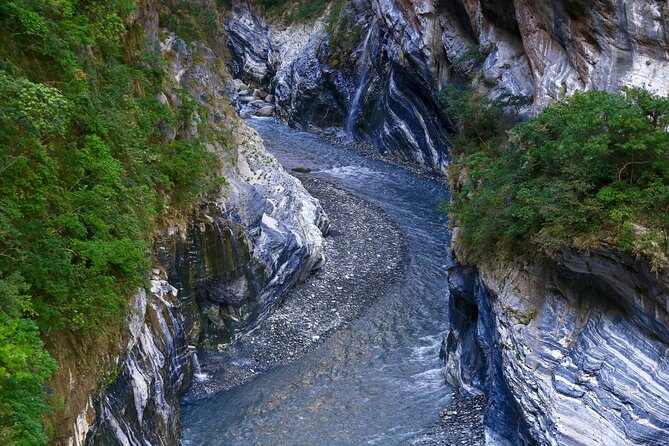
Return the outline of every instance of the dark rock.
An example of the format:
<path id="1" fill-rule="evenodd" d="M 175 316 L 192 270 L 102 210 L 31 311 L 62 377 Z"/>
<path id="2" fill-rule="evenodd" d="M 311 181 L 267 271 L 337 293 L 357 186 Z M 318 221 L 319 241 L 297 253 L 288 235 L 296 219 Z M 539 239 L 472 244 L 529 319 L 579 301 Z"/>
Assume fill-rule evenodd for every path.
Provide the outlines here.
<path id="1" fill-rule="evenodd" d="M 309 173 L 312 171 L 309 168 L 301 166 L 296 166 L 291 169 L 292 172 L 301 173 Z"/>
<path id="2" fill-rule="evenodd" d="M 271 62 L 272 46 L 268 37 L 269 29 L 250 10 L 247 3 L 235 2 L 232 9 L 232 14 L 226 19 L 224 26 L 228 39 L 228 47 L 231 55 L 230 70 L 234 77 L 250 84 L 259 85 L 267 85 L 275 73 L 274 67 Z"/>

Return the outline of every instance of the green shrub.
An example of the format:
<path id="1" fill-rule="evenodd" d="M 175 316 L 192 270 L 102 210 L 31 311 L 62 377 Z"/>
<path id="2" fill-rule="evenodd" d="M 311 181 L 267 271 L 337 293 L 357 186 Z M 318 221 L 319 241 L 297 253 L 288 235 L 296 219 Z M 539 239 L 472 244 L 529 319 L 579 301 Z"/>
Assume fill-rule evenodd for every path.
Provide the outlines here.
<path id="1" fill-rule="evenodd" d="M 216 13 L 212 9 L 203 7 L 191 1 L 180 1 L 173 4 L 168 4 L 168 10 L 165 14 L 161 15 L 161 25 L 169 29 L 174 32 L 186 42 L 197 41 L 208 43 L 210 46 L 217 43 L 220 39 L 221 29 Z M 218 5 L 222 8 L 226 5 Z"/>
<path id="2" fill-rule="evenodd" d="M 253 0 L 253 3 L 261 6 L 269 16 L 283 19 L 288 23 L 298 23 L 313 20 L 319 17 L 333 0 Z M 334 0 L 338 3 L 344 0 Z"/>
<path id="3" fill-rule="evenodd" d="M 42 388 L 54 371 L 54 363 L 44 347 L 54 333 L 65 332 L 94 341 L 122 325 L 128 297 L 143 285 L 150 262 L 146 253 L 161 217 L 190 208 L 196 201 L 198 194 L 217 184 L 217 156 L 207 151 L 202 141 L 194 139 L 165 143 L 159 129 L 167 127 L 178 131 L 192 121 L 194 103 L 183 99 L 183 106 L 173 111 L 156 99 L 168 84 L 159 52 L 147 51 L 141 28 L 125 29 L 126 18 L 135 5 L 131 0 L 92 1 L 74 0 L 19 0 L 0 3 L 0 444 L 39 445 L 48 442 L 41 419 L 47 410 Z M 198 16 L 204 30 L 214 27 L 214 20 L 203 13 Z"/>
<path id="4" fill-rule="evenodd" d="M 463 254 L 475 262 L 484 259 L 493 251 L 509 256 L 536 251 L 551 253 L 562 247 L 596 248 L 602 240 L 616 244 L 620 249 L 644 255 L 656 270 L 665 265 L 669 248 L 669 135 L 666 131 L 669 120 L 669 99 L 655 96 L 646 91 L 636 89 L 617 95 L 600 91 L 580 92 L 546 109 L 536 117 L 520 124 L 508 131 L 503 118 L 503 108 L 470 92 L 463 93 L 456 107 L 450 109 L 459 116 L 460 133 L 456 138 L 456 161 L 449 169 L 454 186 L 451 210 L 461 229 L 458 241 Z"/>
<path id="5" fill-rule="evenodd" d="M 451 61 L 451 64 L 454 69 L 460 71 L 466 71 L 483 63 L 490 53 L 491 51 L 490 47 L 475 46 L 468 49 Z"/>

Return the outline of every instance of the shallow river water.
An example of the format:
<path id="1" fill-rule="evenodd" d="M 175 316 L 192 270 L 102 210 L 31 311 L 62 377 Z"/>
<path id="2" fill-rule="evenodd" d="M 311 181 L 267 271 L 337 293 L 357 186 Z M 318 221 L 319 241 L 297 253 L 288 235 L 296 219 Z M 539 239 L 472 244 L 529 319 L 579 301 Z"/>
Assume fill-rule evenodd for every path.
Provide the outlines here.
<path id="1" fill-rule="evenodd" d="M 335 182 L 356 195 L 382 208 L 399 226 L 407 242 L 409 259 L 404 276 L 358 320 L 335 334 L 323 345 L 292 363 L 272 370 L 243 385 L 210 398 L 182 406 L 183 445 L 398 445 L 422 432 L 436 417 L 451 396 L 443 380 L 438 356 L 441 339 L 446 327 L 448 294 L 446 264 L 449 242 L 445 215 L 436 208 L 448 196 L 445 188 L 396 167 L 364 158 L 341 146 L 326 143 L 316 136 L 294 130 L 268 120 L 255 119 L 248 122 L 262 135 L 268 150 L 278 158 L 287 170 L 297 166 L 309 167 L 319 177 Z"/>

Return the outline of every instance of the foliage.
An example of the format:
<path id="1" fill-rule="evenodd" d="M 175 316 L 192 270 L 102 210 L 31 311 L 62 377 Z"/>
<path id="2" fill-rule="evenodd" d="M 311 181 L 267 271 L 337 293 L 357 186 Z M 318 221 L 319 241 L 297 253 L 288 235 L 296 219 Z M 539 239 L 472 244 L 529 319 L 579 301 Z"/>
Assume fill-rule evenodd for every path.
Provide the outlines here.
<path id="1" fill-rule="evenodd" d="M 298 23 L 316 19 L 324 12 L 331 0 L 255 0 L 252 2 L 264 8 L 268 15 L 272 16 L 283 17 L 287 23 Z"/>
<path id="2" fill-rule="evenodd" d="M 126 30 L 126 18 L 134 8 L 133 0 L 17 0 L 0 2 L 0 444 L 37 445 L 47 441 L 41 419 L 46 409 L 41 387 L 55 369 L 43 343 L 57 330 L 77 333 L 90 339 L 122 323 L 128 295 L 142 285 L 149 263 L 146 251 L 161 216 L 193 205 L 199 193 L 217 182 L 205 174 L 219 160 L 198 141 L 182 139 L 165 144 L 160 128 L 179 130 L 192 120 L 192 104 L 171 110 L 156 98 L 168 86 L 159 52 L 146 50 L 143 31 L 137 24 Z"/>
<path id="3" fill-rule="evenodd" d="M 469 71 L 474 67 L 482 64 L 491 52 L 491 47 L 473 46 L 465 51 L 453 60 L 451 64 L 454 69 L 466 72 Z"/>
<path id="4" fill-rule="evenodd" d="M 329 2 L 329 0 L 309 0 L 301 2 L 295 11 L 291 16 L 292 20 L 296 22 L 301 22 L 314 19 L 323 13 Z"/>
<path id="5" fill-rule="evenodd" d="M 26 294 L 29 286 L 17 275 L 13 275 L 0 282 L 0 396 L 0 443 L 5 444 L 29 445 L 46 443 L 46 437 L 40 423 L 41 414 L 46 410 L 44 399 L 40 398 L 44 382 L 55 369 L 55 363 L 43 348 L 38 328 L 34 321 L 21 315 L 33 313 L 30 296 Z"/>
<path id="6" fill-rule="evenodd" d="M 364 31 L 361 25 L 357 23 L 355 17 L 344 11 L 345 1 L 334 1 L 326 22 L 326 30 L 329 36 L 330 58 L 330 63 L 333 67 L 349 65 L 354 65 L 356 61 L 350 56 L 363 39 L 363 35 Z"/>
<path id="7" fill-rule="evenodd" d="M 455 139 L 457 161 L 449 168 L 454 187 L 451 211 L 461 229 L 458 238 L 463 255 L 475 262 L 484 259 L 493 251 L 509 256 L 539 250 L 550 253 L 562 247 L 596 248 L 602 240 L 614 243 L 621 249 L 645 256 L 656 270 L 666 265 L 669 248 L 669 134 L 666 130 L 669 123 L 669 98 L 657 97 L 644 90 L 634 89 L 618 95 L 600 91 L 580 92 L 546 109 L 536 117 L 509 129 L 509 121 L 503 117 L 505 111 L 499 102 L 486 100 L 472 91 L 464 92 L 449 107 L 458 117 L 461 132 Z"/>
<path id="8" fill-rule="evenodd" d="M 195 41 L 205 42 L 210 44 L 215 43 L 220 39 L 221 29 L 218 18 L 214 10 L 210 8 L 206 8 L 194 2 L 184 0 L 168 4 L 168 12 L 161 16 L 161 25 L 171 30 L 184 40 L 188 42 Z M 228 5 L 218 4 L 222 7 L 226 7 Z"/>

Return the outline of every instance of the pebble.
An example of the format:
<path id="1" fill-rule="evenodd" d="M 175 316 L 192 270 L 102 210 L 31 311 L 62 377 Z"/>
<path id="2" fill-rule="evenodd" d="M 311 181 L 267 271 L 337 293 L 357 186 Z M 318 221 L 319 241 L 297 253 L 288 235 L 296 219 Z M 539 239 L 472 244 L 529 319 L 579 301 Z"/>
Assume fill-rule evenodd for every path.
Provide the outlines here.
<path id="1" fill-rule="evenodd" d="M 323 267 L 289 292 L 281 305 L 250 335 L 240 338 L 223 352 L 206 352 L 200 359 L 202 370 L 212 376 L 205 386 L 195 382 L 185 396 L 186 401 L 204 398 L 211 394 L 235 387 L 272 368 L 295 360 L 324 342 L 335 332 L 358 318 L 401 277 L 405 266 L 406 250 L 402 234 L 392 221 L 382 210 L 326 181 L 313 179 L 311 175 L 295 173 L 312 195 L 319 199 L 331 222 L 331 235 L 325 238 L 326 262 Z M 347 234 L 343 238 L 334 234 Z"/>
<path id="2" fill-rule="evenodd" d="M 438 420 L 426 428 L 427 433 L 422 434 L 404 444 L 404 446 L 452 446 L 456 445 L 475 446 L 482 446 L 486 445 L 483 419 L 486 401 L 483 396 L 470 397 L 460 395 L 456 393 L 447 407 L 440 412 Z"/>

